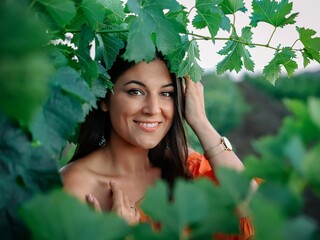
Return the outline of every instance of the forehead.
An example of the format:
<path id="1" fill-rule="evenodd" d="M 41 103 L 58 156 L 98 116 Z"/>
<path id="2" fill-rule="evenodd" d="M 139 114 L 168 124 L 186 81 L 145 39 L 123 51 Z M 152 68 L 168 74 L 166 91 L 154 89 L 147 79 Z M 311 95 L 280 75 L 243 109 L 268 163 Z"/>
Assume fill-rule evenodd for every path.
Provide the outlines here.
<path id="1" fill-rule="evenodd" d="M 121 75 L 119 77 L 116 81 L 115 84 L 124 84 L 126 81 L 135 80 L 143 82 L 147 85 L 148 84 L 157 85 L 161 85 L 165 84 L 172 83 L 172 80 L 169 71 L 165 62 L 159 59 L 156 59 L 149 63 L 145 62 L 141 62 L 137 64 L 130 68 Z"/>

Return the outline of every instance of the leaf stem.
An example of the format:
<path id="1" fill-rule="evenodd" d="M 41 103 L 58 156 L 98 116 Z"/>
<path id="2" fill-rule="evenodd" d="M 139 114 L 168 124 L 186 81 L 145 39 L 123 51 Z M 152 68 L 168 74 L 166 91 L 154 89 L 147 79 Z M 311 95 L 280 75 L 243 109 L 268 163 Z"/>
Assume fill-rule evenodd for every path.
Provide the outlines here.
<path id="1" fill-rule="evenodd" d="M 187 14 L 187 18 L 188 18 L 192 10 L 195 9 L 195 6 L 191 7 L 191 8 Z"/>
<path id="2" fill-rule="evenodd" d="M 296 39 L 293 44 L 292 43 L 291 49 L 293 49 L 294 45 L 301 39 Z"/>
<path id="3" fill-rule="evenodd" d="M 275 27 L 269 39 L 267 44 L 266 44 L 268 47 L 272 39 L 277 28 L 278 27 Z"/>

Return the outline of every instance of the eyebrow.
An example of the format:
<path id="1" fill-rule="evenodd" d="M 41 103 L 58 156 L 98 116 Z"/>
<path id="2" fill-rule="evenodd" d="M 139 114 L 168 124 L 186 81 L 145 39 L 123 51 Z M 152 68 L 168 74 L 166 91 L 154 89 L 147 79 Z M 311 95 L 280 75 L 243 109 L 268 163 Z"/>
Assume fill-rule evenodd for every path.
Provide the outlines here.
<path id="1" fill-rule="evenodd" d="M 135 84 L 145 87 L 147 86 L 143 83 L 137 80 L 132 80 L 127 82 L 122 86 L 125 86 L 131 84 Z M 162 85 L 161 88 L 170 87 L 174 87 L 173 83 L 167 83 L 169 84 Z"/>

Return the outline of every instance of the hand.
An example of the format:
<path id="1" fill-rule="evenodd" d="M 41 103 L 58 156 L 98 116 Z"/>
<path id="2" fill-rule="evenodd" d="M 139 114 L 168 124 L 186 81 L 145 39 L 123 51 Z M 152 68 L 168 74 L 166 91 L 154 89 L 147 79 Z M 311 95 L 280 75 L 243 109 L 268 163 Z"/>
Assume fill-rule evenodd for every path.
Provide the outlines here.
<path id="1" fill-rule="evenodd" d="M 119 216 L 126 220 L 128 223 L 133 225 L 138 223 L 140 220 L 140 214 L 136 208 L 136 206 L 130 203 L 128 196 L 119 188 L 118 184 L 112 181 L 110 183 L 112 194 L 113 192 L 113 201 L 112 210 L 116 212 L 118 216 Z"/>
<path id="2" fill-rule="evenodd" d="M 101 209 L 101 208 L 100 204 L 96 198 L 91 194 L 87 194 L 86 196 L 86 200 L 89 205 L 90 206 L 94 209 L 98 211 L 99 212 L 103 211 Z"/>
<path id="3" fill-rule="evenodd" d="M 194 128 L 198 125 L 199 127 L 199 122 L 208 120 L 207 119 L 205 109 L 203 86 L 200 82 L 193 82 L 188 75 L 185 78 L 185 116 L 188 123 L 192 128 Z"/>

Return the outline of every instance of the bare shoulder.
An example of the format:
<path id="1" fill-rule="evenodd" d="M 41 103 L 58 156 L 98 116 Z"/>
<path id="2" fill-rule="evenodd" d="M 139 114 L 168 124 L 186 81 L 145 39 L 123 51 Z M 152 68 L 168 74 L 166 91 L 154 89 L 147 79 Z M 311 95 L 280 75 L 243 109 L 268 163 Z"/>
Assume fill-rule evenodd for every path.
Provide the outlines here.
<path id="1" fill-rule="evenodd" d="M 86 166 L 81 159 L 80 159 L 67 165 L 60 169 L 60 172 L 62 176 L 63 184 L 65 190 L 75 196 L 82 200 L 84 200 L 86 192 L 90 187 L 89 185 L 90 183 L 86 180 L 90 179 L 89 176 L 88 169 L 87 171 Z"/>

